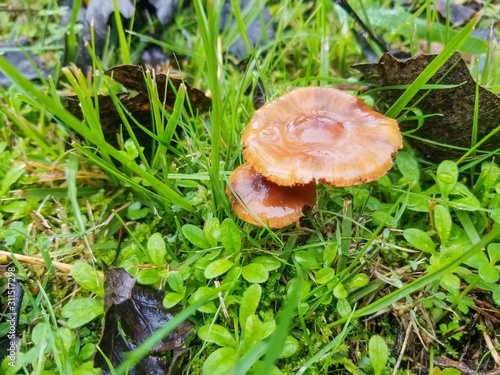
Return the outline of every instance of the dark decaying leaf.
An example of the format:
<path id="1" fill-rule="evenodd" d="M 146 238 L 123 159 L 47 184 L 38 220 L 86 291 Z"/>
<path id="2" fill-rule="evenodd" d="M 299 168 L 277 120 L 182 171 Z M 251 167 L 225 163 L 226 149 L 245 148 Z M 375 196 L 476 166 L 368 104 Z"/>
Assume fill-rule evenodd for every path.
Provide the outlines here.
<path id="1" fill-rule="evenodd" d="M 274 37 L 273 25 L 270 25 L 267 29 L 263 38 L 264 30 L 272 18 L 267 8 L 263 7 L 260 14 L 252 21 L 245 31 L 249 41 L 253 48 L 256 46 L 258 41 L 262 38 L 259 46 L 261 47 L 265 45 L 268 41 L 272 41 Z M 234 12 L 230 0 L 226 0 L 221 11 L 220 20 L 220 31 L 224 30 L 227 26 L 227 24 L 231 19 L 231 26 L 235 21 L 233 16 Z M 245 44 L 241 36 L 229 47 L 228 52 L 234 55 L 238 58 L 242 58 L 249 55 L 246 49 Z M 254 7 L 258 5 L 252 0 L 240 0 L 240 7 L 242 12 L 248 7 Z"/>
<path id="2" fill-rule="evenodd" d="M 144 67 L 136 65 L 122 65 L 107 69 L 104 73 L 110 76 L 129 90 L 138 91 L 134 96 L 124 92 L 116 95 L 125 108 L 138 123 L 149 128 L 151 124 L 151 108 L 145 79 L 151 79 L 144 76 Z M 120 133 L 121 118 L 110 96 L 98 95 L 100 121 L 106 140 L 114 146 L 118 145 L 116 134 Z M 183 83 L 181 79 L 171 77 L 159 72 L 155 77 L 158 89 L 159 98 L 166 109 L 173 109 L 176 97 L 174 90 L 178 90 Z M 187 97 L 184 104 L 189 113 L 189 103 L 194 111 L 198 110 L 202 112 L 210 110 L 212 100 L 201 91 L 185 84 Z M 66 109 L 78 118 L 83 120 L 83 113 L 77 96 L 66 96 L 67 104 Z M 140 144 L 145 147 L 151 143 L 151 138 L 131 121 L 131 126 Z"/>
<path id="3" fill-rule="evenodd" d="M 95 0 L 90 2 L 88 6 L 81 8 L 78 20 L 83 26 L 83 34 L 80 39 L 80 52 L 77 65 L 84 70 L 92 66 L 92 60 L 84 44 L 93 40 L 97 56 L 101 56 L 107 37 L 109 20 L 113 18 L 114 8 L 114 1 L 101 1 Z M 136 2 L 132 0 L 116 0 L 118 9 L 120 14 L 123 19 L 130 20 L 134 14 L 134 26 L 137 30 L 141 30 L 147 25 L 150 14 L 154 15 L 160 22 L 164 26 L 170 23 L 175 13 L 178 4 L 178 0 L 140 0 Z M 124 28 L 128 28 L 128 22 L 124 22 Z M 92 27 L 94 35 L 92 36 Z M 112 34 L 112 40 L 114 39 Z"/>
<path id="4" fill-rule="evenodd" d="M 107 268 L 104 264 L 104 273 L 105 277 L 104 286 L 105 290 L 104 307 L 105 314 L 103 332 L 98 345 L 115 368 L 125 359 L 125 353 L 134 349 L 150 336 L 159 328 L 171 320 L 183 307 L 172 310 L 165 309 L 162 304 L 164 296 L 162 291 L 155 290 L 136 284 L 136 279 L 122 268 Z M 184 321 L 170 334 L 151 350 L 149 355 L 142 359 L 129 373 L 137 375 L 148 374 L 174 374 L 175 363 L 179 361 L 186 350 L 177 351 L 173 353 L 173 359 L 170 364 L 157 354 L 162 352 L 172 350 L 183 345 L 185 339 L 192 330 L 194 326 Z M 99 351 L 94 358 L 94 365 L 110 372 L 107 363 Z"/>
<path id="5" fill-rule="evenodd" d="M 174 56 L 170 55 L 166 55 L 160 47 L 153 44 L 149 44 L 142 52 L 138 62 L 140 65 L 158 71 L 166 71 L 171 70 L 175 67 L 184 65 L 189 63 L 189 58 L 184 56 L 176 55 Z"/>
<path id="6" fill-rule="evenodd" d="M 116 66 L 109 69 L 104 72 L 127 89 L 138 91 L 144 94 L 147 94 L 146 74 L 148 70 L 139 65 L 130 65 L 126 64 Z M 157 73 L 154 75 L 158 90 L 159 97 L 162 102 L 166 99 L 167 105 L 173 106 L 176 96 L 176 94 L 169 84 L 169 82 L 178 90 L 180 86 L 184 83 L 182 79 L 175 78 L 163 73 Z M 203 112 L 209 110 L 211 106 L 211 99 L 199 90 L 190 86 L 185 84 L 187 90 L 187 94 L 192 107 L 198 109 Z M 188 108 L 187 102 L 185 107 Z"/>
<path id="7" fill-rule="evenodd" d="M 149 99 L 146 95 L 139 93 L 132 96 L 127 93 L 120 93 L 116 96 L 124 106 L 140 124 L 147 125 L 151 123 L 151 111 Z M 121 119 L 115 105 L 110 96 L 100 95 L 98 96 L 100 120 L 104 135 L 108 135 L 119 131 L 117 125 L 121 123 Z M 77 96 L 66 96 L 67 104 L 66 109 L 80 119 L 83 119 L 80 103 Z M 171 109 L 171 106 L 165 106 Z M 134 124 L 130 125 L 134 128 Z"/>
<path id="8" fill-rule="evenodd" d="M 428 94 L 416 105 L 425 115 L 442 114 L 425 118 L 422 126 L 412 134 L 419 137 L 445 144 L 466 148 L 471 146 L 475 100 L 476 84 L 460 54 L 457 52 L 447 61 L 427 83 L 429 84 L 460 85 L 453 88 L 422 90 L 413 98 L 409 105 L 414 105 L 424 94 Z M 398 60 L 389 53 L 382 55 L 378 63 L 370 64 L 360 64 L 353 66 L 362 73 L 367 81 L 382 88 L 390 86 L 411 84 L 437 55 L 419 54 L 410 59 L 404 61 Z M 500 124 L 500 97 L 480 86 L 479 91 L 479 102 L 477 139 L 480 140 Z M 407 140 L 427 158 L 434 161 L 440 161 L 446 159 L 460 157 L 465 151 L 438 146 L 411 138 Z M 384 103 L 392 106 L 405 90 L 388 88 L 377 92 Z M 497 133 L 479 147 L 483 150 L 494 150 L 500 147 L 500 134 Z M 415 121 L 401 121 L 400 126 L 403 132 L 413 130 L 418 127 Z"/>
<path id="9" fill-rule="evenodd" d="M 0 43 L 0 48 L 10 49 L 0 54 L 13 65 L 17 70 L 23 74 L 26 79 L 33 80 L 40 78 L 30 61 L 32 61 L 39 71 L 42 77 L 46 79 L 53 71 L 47 67 L 44 60 L 30 52 L 26 52 L 26 55 L 21 49 L 17 50 L 9 50 L 13 48 L 28 46 L 28 41 L 23 39 L 17 43 Z M 1 71 L 0 74 L 0 86 L 7 87 L 12 84 L 11 80 L 5 76 Z"/>
<path id="10" fill-rule="evenodd" d="M 473 8 L 472 6 L 468 6 L 459 4 L 453 1 L 449 1 L 449 22 L 453 25 L 457 26 L 461 25 L 470 19 L 478 10 Z M 448 0 L 437 0 L 435 4 L 436 4 L 436 8 L 439 13 L 443 18 L 447 18 L 448 4 Z"/>

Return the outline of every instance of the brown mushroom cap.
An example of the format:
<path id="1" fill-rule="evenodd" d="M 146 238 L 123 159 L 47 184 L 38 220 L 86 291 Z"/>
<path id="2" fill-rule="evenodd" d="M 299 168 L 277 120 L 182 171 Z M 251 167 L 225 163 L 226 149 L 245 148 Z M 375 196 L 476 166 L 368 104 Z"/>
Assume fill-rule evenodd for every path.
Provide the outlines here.
<path id="1" fill-rule="evenodd" d="M 256 111 L 242 137 L 243 155 L 256 171 L 268 179 L 280 185 L 287 186 L 320 181 L 335 186 L 351 186 L 375 180 L 384 175 L 392 166 L 392 155 L 402 147 L 402 139 L 397 122 L 373 110 L 361 100 L 355 96 L 336 89 L 323 87 L 309 87 L 294 90 L 268 103 Z"/>
<path id="2" fill-rule="evenodd" d="M 232 203 L 232 207 L 238 217 L 248 222 L 257 226 L 265 225 L 268 220 L 269 227 L 274 229 L 284 227 L 298 221 L 303 214 L 302 211 L 305 206 L 314 206 L 316 195 L 316 187 L 313 183 L 306 185 L 299 185 L 291 187 L 280 186 L 264 178 L 259 174 L 247 163 L 246 163 L 234 170 L 229 179 L 229 182 L 240 199 L 245 204 L 246 208 L 242 206 L 231 190 L 229 186 L 226 189 L 226 193 L 230 198 Z M 261 223 L 253 218 L 252 215 L 259 219 Z M 248 211 L 252 212 L 251 216 Z"/>

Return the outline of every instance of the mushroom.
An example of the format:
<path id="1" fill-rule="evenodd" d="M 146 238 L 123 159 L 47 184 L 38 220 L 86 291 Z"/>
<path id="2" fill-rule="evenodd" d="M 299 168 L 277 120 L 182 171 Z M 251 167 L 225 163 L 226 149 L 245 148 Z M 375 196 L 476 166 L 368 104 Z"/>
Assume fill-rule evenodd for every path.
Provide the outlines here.
<path id="1" fill-rule="evenodd" d="M 270 228 L 276 229 L 287 226 L 299 220 L 303 213 L 302 211 L 305 206 L 314 206 L 316 195 L 316 187 L 314 183 L 289 187 L 280 186 L 264 178 L 252 168 L 251 164 L 245 163 L 233 171 L 229 179 L 229 183 L 239 198 L 238 200 L 228 184 L 226 189 L 226 193 L 231 200 L 233 209 L 239 218 L 257 226 L 263 226 L 268 222 Z M 240 202 L 244 203 L 244 207 Z"/>
<path id="2" fill-rule="evenodd" d="M 355 96 L 336 89 L 323 87 L 309 87 L 294 90 L 266 104 L 256 111 L 242 137 L 243 156 L 260 175 L 277 184 L 285 186 L 315 182 L 321 182 L 340 187 L 356 185 L 376 180 L 385 174 L 392 166 L 392 155 L 402 147 L 402 139 L 397 122 L 375 111 Z"/>

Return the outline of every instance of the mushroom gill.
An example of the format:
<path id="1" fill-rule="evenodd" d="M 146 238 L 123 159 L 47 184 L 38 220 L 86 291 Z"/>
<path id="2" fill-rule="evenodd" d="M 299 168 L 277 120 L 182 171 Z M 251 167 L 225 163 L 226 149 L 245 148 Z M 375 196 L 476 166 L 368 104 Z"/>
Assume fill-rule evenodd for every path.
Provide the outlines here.
<path id="1" fill-rule="evenodd" d="M 229 184 L 232 186 L 227 186 L 226 193 L 231 200 L 233 209 L 239 218 L 257 226 L 262 226 L 268 223 L 270 228 L 276 229 L 287 226 L 299 220 L 303 213 L 304 206 L 314 206 L 316 195 L 316 187 L 314 183 L 290 187 L 286 186 L 280 186 L 264 178 L 252 168 L 250 164 L 246 163 L 234 170 L 229 179 Z M 232 188 L 239 198 L 239 201 L 231 189 Z"/>

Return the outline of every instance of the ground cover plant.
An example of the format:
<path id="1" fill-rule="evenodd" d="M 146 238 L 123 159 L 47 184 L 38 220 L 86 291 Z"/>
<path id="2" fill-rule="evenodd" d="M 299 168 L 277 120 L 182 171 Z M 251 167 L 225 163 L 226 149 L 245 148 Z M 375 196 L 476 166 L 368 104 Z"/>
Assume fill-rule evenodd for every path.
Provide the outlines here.
<path id="1" fill-rule="evenodd" d="M 499 365 L 500 289 L 500 167 L 496 159 L 498 124 L 496 94 L 500 88 L 498 41 L 499 4 L 495 2 L 413 1 L 345 1 L 201 2 L 168 2 L 170 14 L 148 2 L 113 1 L 113 7 L 96 9 L 95 2 L 12 1 L 1 13 L 0 70 L 8 81 L 0 89 L 0 263 L 1 309 L 0 332 L 1 374 L 318 374 L 497 373 Z M 250 225 L 237 217 L 225 192 L 231 172 L 244 163 L 240 137 L 257 107 L 293 89 L 308 86 L 328 86 L 347 90 L 401 124 L 405 147 L 395 155 L 393 168 L 379 180 L 353 187 L 318 186 L 316 202 L 296 224 L 280 229 Z M 379 77 L 359 72 L 381 68 L 373 65 L 384 52 L 408 57 L 437 48 L 440 53 L 408 74 L 386 84 Z M 80 11 L 106 18 L 93 26 L 77 16 Z M 438 110 L 446 110 L 446 133 L 441 133 Z M 453 94 L 453 105 L 436 105 L 435 101 Z M 421 144 L 440 151 L 434 155 L 422 151 Z M 132 65 L 142 61 L 151 69 Z"/>

